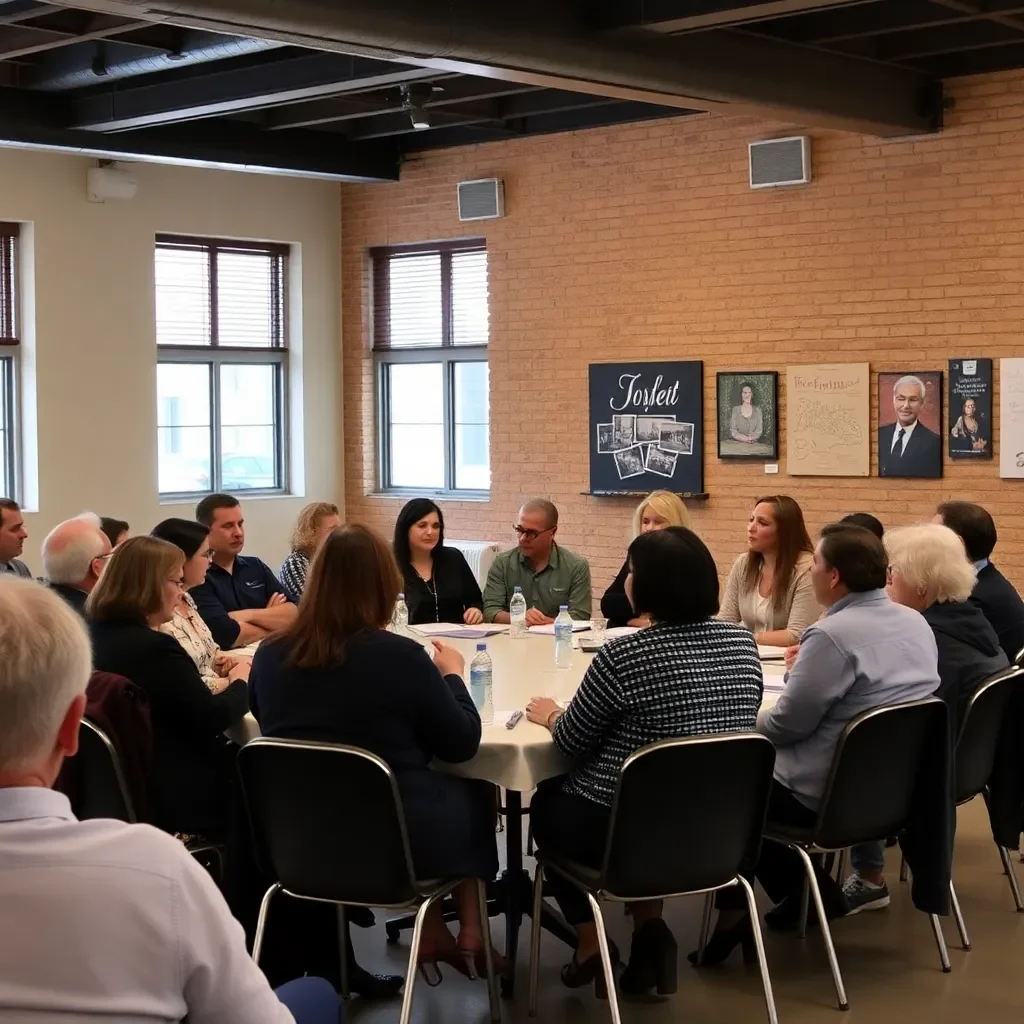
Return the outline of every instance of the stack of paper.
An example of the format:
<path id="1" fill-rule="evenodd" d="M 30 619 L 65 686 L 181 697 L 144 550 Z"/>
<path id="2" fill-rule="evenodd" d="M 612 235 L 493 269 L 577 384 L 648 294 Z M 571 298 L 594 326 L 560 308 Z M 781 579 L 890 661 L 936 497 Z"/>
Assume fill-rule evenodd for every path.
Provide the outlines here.
<path id="1" fill-rule="evenodd" d="M 530 626 L 528 631 L 532 634 L 554 636 L 554 623 L 542 625 Z M 572 630 L 574 633 L 588 630 L 592 627 L 589 620 L 578 621 L 574 620 L 572 623 Z"/>
<path id="2" fill-rule="evenodd" d="M 786 648 L 777 646 L 766 646 L 758 645 L 758 650 L 759 656 L 762 661 L 780 661 L 784 660 Z"/>
<path id="3" fill-rule="evenodd" d="M 507 631 L 509 626 L 498 624 L 483 624 L 476 626 L 469 626 L 453 623 L 424 623 L 410 627 L 413 631 L 425 636 L 470 639 L 481 639 Z"/>

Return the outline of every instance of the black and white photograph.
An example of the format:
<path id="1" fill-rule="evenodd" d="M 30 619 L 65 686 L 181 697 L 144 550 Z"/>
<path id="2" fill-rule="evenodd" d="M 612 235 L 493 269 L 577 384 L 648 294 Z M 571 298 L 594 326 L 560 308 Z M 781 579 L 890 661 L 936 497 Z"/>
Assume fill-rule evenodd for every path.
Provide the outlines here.
<path id="1" fill-rule="evenodd" d="M 663 452 L 687 455 L 692 455 L 693 449 L 694 423 L 673 423 L 662 426 L 658 440 L 658 447 Z"/>
<path id="2" fill-rule="evenodd" d="M 675 416 L 650 416 L 638 415 L 636 419 L 635 438 L 636 442 L 647 444 L 659 442 L 661 429 L 675 421 Z"/>
<path id="3" fill-rule="evenodd" d="M 753 371 L 748 372 L 722 372 L 717 375 L 717 416 L 718 458 L 733 459 L 764 460 L 778 457 L 777 407 L 777 371 Z"/>
<path id="4" fill-rule="evenodd" d="M 630 414 L 612 416 L 613 438 L 613 446 L 612 451 L 618 451 L 632 446 L 635 442 L 635 435 L 636 415 Z"/>
<path id="5" fill-rule="evenodd" d="M 614 457 L 619 479 L 625 479 L 643 474 L 645 469 L 643 450 L 641 446 L 637 445 L 614 453 Z"/>
<path id="6" fill-rule="evenodd" d="M 672 477 L 675 471 L 678 454 L 674 452 L 666 452 L 654 444 L 650 444 L 647 449 L 645 467 L 647 471 L 665 477 Z"/>
<path id="7" fill-rule="evenodd" d="M 597 425 L 597 448 L 598 452 L 604 454 L 613 453 L 625 446 L 617 444 L 614 425 L 611 423 Z"/>

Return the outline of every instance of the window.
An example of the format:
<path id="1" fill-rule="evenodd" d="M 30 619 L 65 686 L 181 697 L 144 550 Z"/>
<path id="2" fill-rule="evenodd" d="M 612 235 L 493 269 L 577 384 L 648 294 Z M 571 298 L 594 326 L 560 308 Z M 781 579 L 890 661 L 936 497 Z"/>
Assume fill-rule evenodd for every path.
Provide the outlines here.
<path id="1" fill-rule="evenodd" d="M 176 498 L 214 491 L 280 492 L 286 488 L 285 407 L 288 351 L 285 312 L 288 246 L 158 235 L 155 249 L 158 469 L 160 495 Z"/>
<path id="2" fill-rule="evenodd" d="M 0 223 L 0 494 L 17 499 L 20 497 L 17 459 L 18 451 L 18 372 L 19 336 L 17 280 L 17 269 L 19 229 L 17 224 Z"/>
<path id="3" fill-rule="evenodd" d="M 490 485 L 489 450 L 489 378 L 487 356 L 489 326 L 487 254 L 484 240 L 462 240 L 455 242 L 371 250 L 374 302 L 374 345 L 378 394 L 379 478 L 381 489 L 396 492 L 487 493 Z"/>

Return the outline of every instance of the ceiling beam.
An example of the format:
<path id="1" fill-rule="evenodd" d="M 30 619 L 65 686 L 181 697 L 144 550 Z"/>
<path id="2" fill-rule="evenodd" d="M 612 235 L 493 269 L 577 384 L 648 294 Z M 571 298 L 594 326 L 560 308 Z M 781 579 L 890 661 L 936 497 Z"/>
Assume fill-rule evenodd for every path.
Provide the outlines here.
<path id="1" fill-rule="evenodd" d="M 962 13 L 982 18 L 1000 25 L 1019 31 L 1024 31 L 1024 20 L 1010 13 L 1001 12 L 993 9 L 988 5 L 968 0 L 931 0 L 941 6 Z"/>
<path id="2" fill-rule="evenodd" d="M 312 53 L 249 67 L 210 71 L 179 81 L 171 79 L 155 84 L 131 86 L 95 93 L 75 101 L 72 127 L 93 131 L 116 132 L 220 116 L 320 98 L 376 90 L 384 87 L 445 77 L 434 70 L 332 53 Z"/>
<path id="3" fill-rule="evenodd" d="M 3 10 L 0 14 L 0 25 L 10 25 L 33 19 L 61 9 L 46 3 L 40 3 L 35 0 L 12 0 L 3 6 Z"/>
<path id="4" fill-rule="evenodd" d="M 733 28 L 762 21 L 829 9 L 862 6 L 880 0 L 769 0 L 743 3 L 739 0 L 638 0 L 607 0 L 598 19 L 597 27 L 608 30 L 630 27 L 640 27 L 661 33 L 671 34 L 720 28 Z"/>
<path id="5" fill-rule="evenodd" d="M 147 22 L 110 15 L 97 15 L 90 20 L 90 27 L 82 33 L 76 33 L 19 24 L 11 27 L 0 27 L 0 60 L 15 58 L 68 46 L 87 41 L 113 37 L 145 26 Z"/>

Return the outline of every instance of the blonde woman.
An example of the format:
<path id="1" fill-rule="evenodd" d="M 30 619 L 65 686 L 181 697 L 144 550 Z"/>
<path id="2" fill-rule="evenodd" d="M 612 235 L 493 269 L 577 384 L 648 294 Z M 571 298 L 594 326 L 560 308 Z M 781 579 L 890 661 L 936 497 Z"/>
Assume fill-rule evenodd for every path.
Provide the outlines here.
<path id="1" fill-rule="evenodd" d="M 633 539 L 648 532 L 674 526 L 692 529 L 689 514 L 681 498 L 676 494 L 660 489 L 648 495 L 635 510 L 633 518 Z M 650 625 L 650 618 L 645 614 L 636 616 L 625 590 L 625 582 L 629 572 L 628 558 L 601 599 L 601 611 L 610 626 L 631 626 L 644 627 Z"/>
<path id="2" fill-rule="evenodd" d="M 312 558 L 327 536 L 341 525 L 339 510 L 335 504 L 324 502 L 314 502 L 304 507 L 298 515 L 293 532 L 291 544 L 292 551 L 282 564 L 279 576 L 282 587 L 290 600 L 297 604 L 301 598 Z"/>

